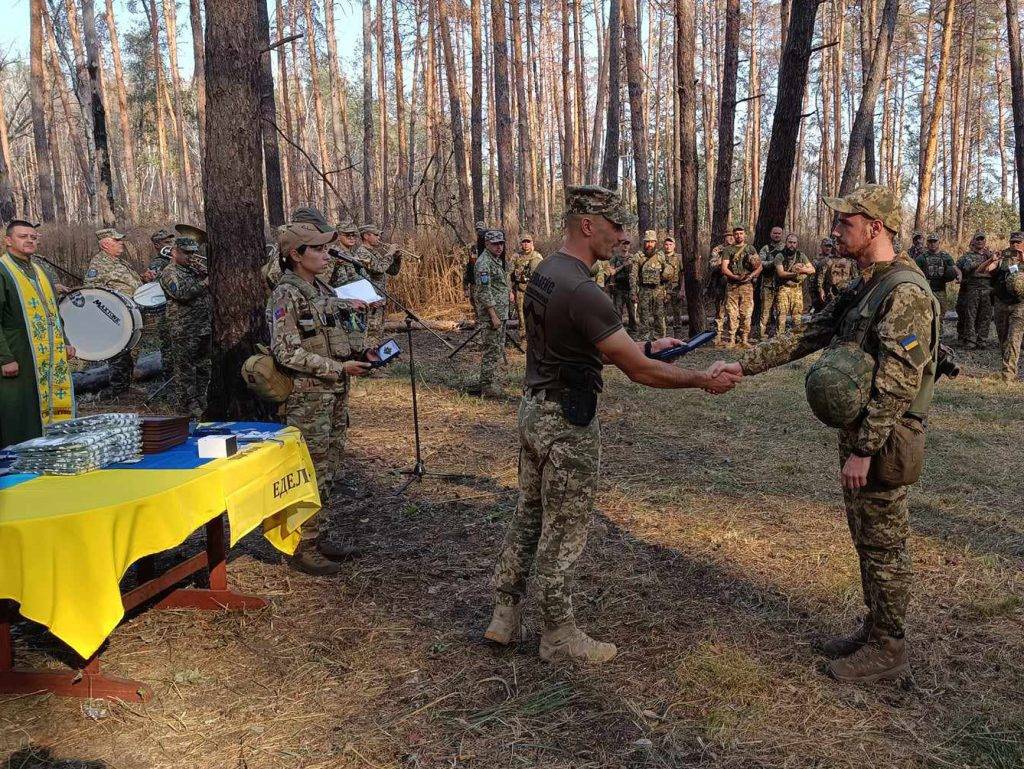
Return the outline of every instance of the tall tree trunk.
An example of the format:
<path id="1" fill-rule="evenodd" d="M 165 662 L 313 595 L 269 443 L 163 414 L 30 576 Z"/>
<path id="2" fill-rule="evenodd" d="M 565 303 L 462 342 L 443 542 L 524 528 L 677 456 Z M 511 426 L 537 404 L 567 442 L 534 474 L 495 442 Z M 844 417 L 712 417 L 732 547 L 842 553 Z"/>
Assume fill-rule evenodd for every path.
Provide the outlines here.
<path id="1" fill-rule="evenodd" d="M 1024 227 L 1024 65 L 1022 65 L 1021 42 L 1018 14 L 1018 0 L 1006 0 L 1007 38 L 1011 75 L 1011 99 L 1014 133 L 1014 154 L 1017 189 L 1017 198 L 1020 224 Z"/>
<path id="2" fill-rule="evenodd" d="M 163 7 L 168 47 L 173 117 L 181 155 L 182 182 L 187 202 L 190 208 L 195 208 L 195 194 L 190 151 L 184 120 L 184 109 L 180 73 L 178 69 L 176 7 L 175 0 L 163 0 Z"/>
<path id="3" fill-rule="evenodd" d="M 284 133 L 294 136 L 293 129 L 290 88 L 287 63 L 287 49 L 282 47 L 277 49 L 278 75 L 284 121 Z M 286 171 L 285 187 L 288 191 L 289 201 L 298 198 L 300 186 L 299 182 L 297 152 L 290 144 L 285 149 Z M 282 39 L 285 35 L 285 20 L 282 0 L 275 0 L 275 23 L 277 36 Z"/>
<path id="4" fill-rule="evenodd" d="M 397 0 L 391 0 L 393 48 L 394 62 L 394 96 L 396 117 L 397 159 L 397 175 L 394 187 L 394 198 L 395 222 L 398 227 L 403 228 L 407 227 L 409 222 L 408 215 L 407 187 L 405 181 L 409 173 L 409 137 L 405 122 L 404 70 L 403 55 L 403 48 L 398 19 L 398 9 Z M 468 203 L 464 210 L 464 215 L 468 215 L 470 209 Z"/>
<path id="5" fill-rule="evenodd" d="M 520 7 L 520 0 L 509 0 L 510 6 L 512 52 L 512 62 L 514 77 L 516 100 L 518 106 L 517 117 L 518 138 L 517 151 L 519 178 L 519 192 L 522 211 L 524 215 L 523 224 L 531 230 L 535 228 L 535 217 L 536 201 L 531 195 L 533 187 L 529 178 L 529 159 L 533 153 L 532 137 L 529 124 L 529 105 L 526 95 L 527 78 L 524 66 L 522 39 L 522 29 Z"/>
<path id="6" fill-rule="evenodd" d="M 265 174 L 268 223 L 274 228 L 285 223 L 284 196 L 280 155 L 277 128 L 277 119 L 271 54 L 268 50 L 260 56 L 260 126 Z M 261 50 L 269 49 L 270 43 L 269 12 L 266 0 L 256 0 L 258 45 Z"/>
<path id="7" fill-rule="evenodd" d="M 576 183 L 578 179 L 575 166 L 574 138 L 575 130 L 572 124 L 572 101 L 570 93 L 570 61 L 569 10 L 568 3 L 562 3 L 561 8 L 561 53 L 561 65 L 562 121 L 563 125 L 562 136 L 562 173 L 563 179 L 568 179 L 570 183 Z"/>
<path id="8" fill-rule="evenodd" d="M 756 221 L 758 210 L 758 192 L 760 185 L 761 161 L 761 140 L 760 79 L 758 54 L 755 36 L 755 31 L 760 28 L 760 20 L 758 16 L 756 0 L 751 0 L 751 30 L 749 68 L 749 121 L 751 126 L 750 161 L 749 177 L 750 181 L 750 221 Z"/>
<path id="9" fill-rule="evenodd" d="M 806 85 L 816 13 L 818 8 L 818 0 L 793 0 L 790 25 L 779 71 L 776 104 L 755 235 L 755 245 L 759 247 L 768 242 L 770 228 L 785 221 L 790 202 L 791 186 L 797 144 L 802 117 L 802 107 Z"/>
<path id="10" fill-rule="evenodd" d="M 888 67 L 888 61 L 894 35 L 900 0 L 886 0 L 883 8 L 881 26 L 873 47 L 873 53 L 861 96 L 861 101 L 851 130 L 847 156 L 840 184 L 839 195 L 846 195 L 857 186 L 864 161 L 865 145 L 872 127 L 878 92 Z M 869 166 L 874 165 L 873 159 Z"/>
<path id="11" fill-rule="evenodd" d="M 363 222 L 370 222 L 373 218 L 373 191 L 375 187 L 375 179 L 373 155 L 374 139 L 372 62 L 373 58 L 373 43 L 370 0 L 363 0 L 362 18 L 363 34 L 363 137 L 362 160 L 363 184 Z"/>
<path id="12" fill-rule="evenodd" d="M 926 140 L 922 147 L 922 153 L 916 210 L 913 229 L 918 230 L 923 227 L 934 175 L 934 164 L 939 129 L 942 118 L 945 101 L 945 89 L 952 38 L 956 0 L 947 0 L 943 24 L 943 33 L 934 98 L 928 124 L 928 130 Z M 1024 162 L 1024 145 L 1017 156 Z M 1024 140 L 1024 126 L 1021 126 L 1022 135 L 1020 139 Z M 1013 0 L 1007 0 L 1008 11 Z M 1019 58 L 1019 43 L 1016 50 Z"/>
<path id="13" fill-rule="evenodd" d="M 997 130 L 997 144 L 1000 161 L 1000 200 L 1007 203 L 1009 197 L 1008 188 L 1008 169 L 1005 150 L 1005 117 L 1004 94 L 1005 72 L 1001 59 L 996 65 L 996 81 L 995 86 L 998 115 Z"/>
<path id="14" fill-rule="evenodd" d="M 53 222 L 55 218 L 53 177 L 50 164 L 51 160 L 45 116 L 45 102 L 44 95 L 45 83 L 43 45 L 43 0 L 31 0 L 30 23 L 30 92 L 34 148 L 37 160 L 37 183 L 40 206 L 40 217 L 43 222 Z"/>
<path id="15" fill-rule="evenodd" d="M 678 123 L 679 158 L 678 163 L 679 194 L 675 219 L 678 223 L 677 240 L 683 266 L 683 275 L 680 285 L 686 288 L 690 336 L 704 329 L 703 294 L 699 280 L 698 217 L 696 106 L 696 83 L 694 61 L 696 47 L 694 5 L 692 0 L 675 0 L 675 66 L 679 108 Z M 674 286 L 669 290 L 679 290 Z"/>
<path id="16" fill-rule="evenodd" d="M 207 143 L 203 172 L 213 314 L 213 361 L 207 416 L 216 419 L 253 418 L 262 409 L 240 376 L 241 366 L 263 334 L 266 285 L 258 272 L 264 259 L 264 220 L 260 128 L 254 117 L 260 113 L 260 78 L 259 33 L 261 6 L 254 0 L 206 0 L 206 25 Z"/>
<path id="17" fill-rule="evenodd" d="M 320 82 L 320 71 L 312 6 L 312 0 L 304 0 L 303 7 L 306 24 L 305 40 L 310 64 L 310 86 L 314 108 L 315 122 L 315 132 L 319 157 L 320 169 L 324 176 L 321 182 L 324 208 L 328 211 L 333 211 L 337 202 L 334 198 L 325 175 L 334 168 L 334 163 L 328 152 L 325 131 L 325 119 Z"/>
<path id="18" fill-rule="evenodd" d="M 130 118 L 122 59 L 120 42 L 113 9 L 113 0 L 106 0 L 105 20 L 111 44 L 118 104 L 118 117 L 123 149 L 123 166 L 125 182 L 123 192 L 129 218 L 132 222 L 138 221 L 138 209 L 139 187 L 136 171 L 134 139 L 130 126 Z"/>
<path id="19" fill-rule="evenodd" d="M 618 190 L 620 139 L 619 133 L 621 121 L 621 58 L 622 46 L 621 13 L 622 2 L 630 0 L 610 0 L 610 6 L 608 26 L 609 44 L 608 59 L 608 97 L 605 134 L 604 155 L 600 183 L 608 189 Z"/>
<path id="20" fill-rule="evenodd" d="M 165 215 L 170 214 L 174 205 L 170 189 L 169 172 L 169 160 L 164 112 L 164 91 L 162 57 L 159 41 L 158 18 L 156 14 L 155 0 L 151 0 L 143 5 L 148 16 L 150 39 L 153 57 L 153 70 L 155 82 L 154 94 L 160 181 L 161 200 Z"/>
<path id="21" fill-rule="evenodd" d="M 82 0 L 83 21 L 87 71 L 90 85 L 93 131 L 93 138 L 98 175 L 98 200 L 101 219 L 104 225 L 113 226 L 117 219 L 123 218 L 123 211 L 119 211 L 114 198 L 107 130 L 105 107 L 100 85 L 100 70 L 102 63 L 96 29 L 95 12 L 93 0 Z"/>
<path id="22" fill-rule="evenodd" d="M 484 220 L 485 215 L 484 202 L 482 150 L 483 144 L 483 89 L 481 0 L 471 0 L 471 59 L 472 65 L 471 124 L 471 155 L 470 162 L 474 221 L 478 222 Z"/>
<path id="23" fill-rule="evenodd" d="M 17 211 L 10 172 L 11 162 L 11 155 L 4 103 L 2 81 L 0 81 L 0 224 L 4 224 L 14 218 Z"/>
<path id="24" fill-rule="evenodd" d="M 644 101 L 643 68 L 639 31 L 634 0 L 622 0 L 622 22 L 624 30 L 627 73 L 627 81 L 630 103 L 630 117 L 637 205 L 638 225 L 641 234 L 651 226 L 651 198 L 645 118 L 643 105 Z"/>
<path id="25" fill-rule="evenodd" d="M 785 51 L 791 22 L 792 8 L 793 0 L 780 0 L 779 6 L 780 14 L 780 51 Z"/>
<path id="26" fill-rule="evenodd" d="M 516 242 L 519 233 L 518 202 L 514 165 L 512 125 L 510 106 L 508 40 L 506 24 L 506 0 L 492 0 L 493 81 L 496 122 L 496 145 L 498 165 L 498 190 L 501 210 L 500 215 L 502 225 L 510 242 Z"/>
<path id="27" fill-rule="evenodd" d="M 584 84 L 585 54 L 582 39 L 581 0 L 569 3 L 573 10 L 574 75 L 575 79 L 574 98 L 575 104 L 576 148 L 577 165 L 575 178 L 585 182 L 586 170 L 584 166 L 588 157 L 586 126 L 587 120 L 587 114 Z"/>
<path id="28" fill-rule="evenodd" d="M 196 102 L 200 157 L 205 151 L 206 111 L 205 60 L 205 48 L 200 0 L 189 0 L 190 14 L 190 24 L 193 43 L 193 81 L 196 92 Z M 284 52 L 279 50 L 279 54 L 283 60 Z"/>
<path id="29" fill-rule="evenodd" d="M 735 137 L 736 88 L 738 67 L 740 24 L 740 0 L 726 0 L 725 15 L 724 65 L 719 106 L 718 145 L 714 191 L 713 216 L 711 226 L 712 245 L 722 243 L 728 225 L 733 167 L 733 148 Z"/>
<path id="30" fill-rule="evenodd" d="M 438 0 L 443 3 L 438 14 L 448 89 L 453 147 L 459 199 L 458 228 L 458 237 L 467 241 L 471 239 L 472 229 L 468 217 L 472 204 L 466 165 L 466 152 L 462 106 L 457 81 L 455 58 L 451 38 L 449 15 L 456 16 L 447 1 Z"/>
<path id="31" fill-rule="evenodd" d="M 381 209 L 380 214 L 380 224 L 382 228 L 389 220 L 389 203 L 391 188 L 389 183 L 391 176 L 387 124 L 387 102 L 385 96 L 387 92 L 385 70 L 386 49 L 383 28 L 383 5 L 382 0 L 377 0 L 376 7 L 375 31 L 377 54 L 377 77 L 379 138 L 380 196 Z"/>

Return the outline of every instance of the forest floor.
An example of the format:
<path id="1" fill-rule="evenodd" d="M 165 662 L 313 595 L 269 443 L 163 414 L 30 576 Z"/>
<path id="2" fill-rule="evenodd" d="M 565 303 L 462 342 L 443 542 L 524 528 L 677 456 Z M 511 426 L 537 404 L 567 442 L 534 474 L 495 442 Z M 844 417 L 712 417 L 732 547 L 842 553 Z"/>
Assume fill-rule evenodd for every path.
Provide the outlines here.
<path id="1" fill-rule="evenodd" d="M 491 610 L 490 574 L 506 523 L 516 503 L 515 385 L 507 402 L 474 400 L 460 391 L 475 379 L 477 355 L 464 350 L 452 365 L 439 345 L 420 332 L 423 436 L 428 469 L 467 474 L 464 481 L 427 480 L 396 496 L 413 448 L 407 368 L 395 364 L 383 378 L 360 382 L 352 402 L 349 469 L 369 497 L 332 501 L 333 525 L 367 549 L 335 578 L 312 578 L 292 572 L 262 538 L 250 536 L 234 550 L 229 577 L 239 590 L 271 597 L 269 608 L 244 614 L 142 612 L 132 616 L 113 633 L 103 658 L 108 671 L 148 682 L 156 696 L 147 704 L 101 704 L 38 695 L 0 700 L 0 759 L 15 769 L 371 767 L 737 767 L 1021 767 L 1024 763 L 1024 515 L 1022 384 L 1004 385 L 981 378 L 996 366 L 996 352 L 971 353 L 960 379 L 941 382 L 932 414 L 925 476 L 911 493 L 912 550 L 917 576 L 910 614 L 912 673 L 899 683 L 851 687 L 828 679 L 813 644 L 821 635 L 847 630 L 861 608 L 859 579 L 842 509 L 834 435 L 814 420 L 803 398 L 804 362 L 770 372 L 715 400 L 698 392 L 649 391 L 610 371 L 601 413 L 604 442 L 603 472 L 590 539 L 579 565 L 574 595 L 580 624 L 597 637 L 618 643 L 620 655 L 605 667 L 551 666 L 538 659 L 538 618 L 531 607 L 528 640 L 512 649 L 495 649 L 480 640 Z M 56 666 L 58 643 L 24 624 L 18 630 L 23 663 Z M 511 383 L 521 376 L 524 356 L 510 350 Z M 696 353 L 690 364 L 706 366 L 717 352 Z"/>

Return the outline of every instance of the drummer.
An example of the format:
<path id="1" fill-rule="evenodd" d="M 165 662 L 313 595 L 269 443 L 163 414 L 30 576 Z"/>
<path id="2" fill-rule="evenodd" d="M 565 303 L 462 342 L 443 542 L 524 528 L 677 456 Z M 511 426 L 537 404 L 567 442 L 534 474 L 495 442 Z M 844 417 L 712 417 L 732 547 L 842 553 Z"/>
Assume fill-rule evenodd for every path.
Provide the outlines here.
<path id="1" fill-rule="evenodd" d="M 100 251 L 93 256 L 83 279 L 84 286 L 116 291 L 130 298 L 143 282 L 148 282 L 157 278 L 156 273 L 148 268 L 141 276 L 123 258 L 125 253 L 124 234 L 113 228 L 105 228 L 96 231 Z M 126 350 L 108 361 L 110 372 L 109 395 L 115 398 L 125 394 L 131 384 L 135 362 L 133 350 Z"/>
<path id="2" fill-rule="evenodd" d="M 154 280 L 159 280 L 160 275 L 172 259 L 172 251 L 176 235 L 172 227 L 165 227 L 158 230 L 151 235 L 154 253 L 149 262 L 149 268 L 155 275 Z M 157 325 L 160 344 L 161 359 L 163 368 L 166 375 L 170 365 L 169 361 L 172 353 L 172 341 L 169 323 L 165 307 L 160 309 Z"/>

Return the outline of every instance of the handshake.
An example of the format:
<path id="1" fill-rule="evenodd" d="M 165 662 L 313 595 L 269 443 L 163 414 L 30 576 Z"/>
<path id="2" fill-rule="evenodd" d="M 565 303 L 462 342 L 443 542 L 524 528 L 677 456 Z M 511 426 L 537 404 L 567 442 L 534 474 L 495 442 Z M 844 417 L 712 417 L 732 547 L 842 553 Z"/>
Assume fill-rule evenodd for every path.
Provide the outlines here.
<path id="1" fill-rule="evenodd" d="M 717 361 L 704 371 L 694 371 L 697 380 L 690 386 L 698 387 L 711 394 L 720 394 L 730 391 L 743 377 L 742 368 L 738 362 L 727 363 L 723 361 Z M 672 338 L 663 338 L 652 342 L 650 346 L 650 353 L 655 354 L 674 347 L 679 347 L 683 345 L 682 341 Z"/>

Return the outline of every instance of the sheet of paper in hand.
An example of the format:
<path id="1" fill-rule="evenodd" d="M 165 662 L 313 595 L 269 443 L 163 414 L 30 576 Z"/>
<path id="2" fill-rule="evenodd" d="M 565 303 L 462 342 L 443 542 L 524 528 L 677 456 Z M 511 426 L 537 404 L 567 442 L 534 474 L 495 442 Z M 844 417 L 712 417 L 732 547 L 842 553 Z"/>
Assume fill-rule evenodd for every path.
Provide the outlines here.
<path id="1" fill-rule="evenodd" d="M 382 301 L 382 297 L 378 295 L 370 281 L 362 279 L 335 288 L 335 293 L 339 299 L 348 300 L 360 300 L 370 304 L 377 302 Z"/>

